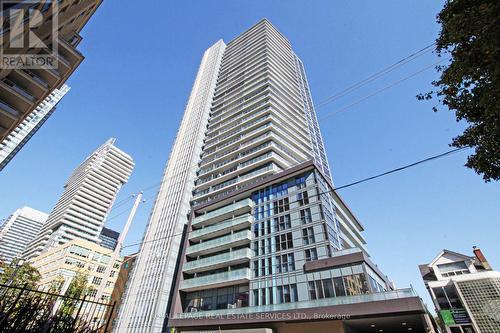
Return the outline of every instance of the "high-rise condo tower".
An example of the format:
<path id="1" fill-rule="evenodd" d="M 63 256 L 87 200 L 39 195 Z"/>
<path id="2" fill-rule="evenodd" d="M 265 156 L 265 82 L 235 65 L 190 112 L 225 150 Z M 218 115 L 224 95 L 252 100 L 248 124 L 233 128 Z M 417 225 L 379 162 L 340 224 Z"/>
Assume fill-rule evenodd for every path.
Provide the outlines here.
<path id="1" fill-rule="evenodd" d="M 79 238 L 96 243 L 101 243 L 100 235 L 106 218 L 120 189 L 128 180 L 134 166 L 132 158 L 114 145 L 115 139 L 111 138 L 91 154 L 75 169 L 65 185 L 63 193 L 38 235 L 29 245 L 23 255 L 27 259 L 34 258 L 52 247 L 64 244 L 71 240 Z"/>
<path id="2" fill-rule="evenodd" d="M 347 332 L 345 326 L 362 328 L 384 324 L 381 314 L 418 314 L 403 320 L 415 333 L 425 325 L 421 319 L 425 311 L 420 299 L 409 289 L 394 291 L 393 285 L 370 259 L 362 235 L 363 227 L 333 189 L 330 171 L 303 64 L 292 49 L 289 41 L 265 19 L 227 44 L 220 40 L 205 52 L 169 159 L 115 327 L 116 332 L 163 332 L 173 326 L 179 331 L 222 331 L 229 328 L 249 332 L 304 332 Z M 338 313 L 353 314 L 352 321 L 329 317 Z M 321 321 L 316 315 L 339 320 Z M 369 321 L 355 321 L 359 317 L 374 318 Z"/>

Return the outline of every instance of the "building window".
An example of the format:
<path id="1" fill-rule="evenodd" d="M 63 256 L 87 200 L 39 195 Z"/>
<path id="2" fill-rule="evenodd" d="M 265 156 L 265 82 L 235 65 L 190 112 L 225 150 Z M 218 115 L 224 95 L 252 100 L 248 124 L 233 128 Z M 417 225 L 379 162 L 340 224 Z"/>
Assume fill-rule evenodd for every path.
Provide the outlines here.
<path id="1" fill-rule="evenodd" d="M 463 308 L 463 306 L 461 302 L 457 292 L 454 286 L 451 284 L 446 286 L 434 288 L 432 289 L 436 298 L 438 304 L 441 310 L 446 310 L 450 309 Z"/>
<path id="2" fill-rule="evenodd" d="M 287 198 L 282 198 L 284 199 L 277 200 L 274 204 L 274 214 L 277 214 L 289 211 L 289 199 Z"/>
<path id="3" fill-rule="evenodd" d="M 102 265 L 98 266 L 96 271 L 99 273 L 104 273 L 106 269 L 106 267 L 104 266 L 100 266 Z"/>
<path id="4" fill-rule="evenodd" d="M 102 278 L 98 277 L 93 277 L 92 284 L 98 285 L 102 282 Z"/>
<path id="5" fill-rule="evenodd" d="M 337 297 L 342 296 L 346 296 L 345 288 L 344 285 L 342 277 L 334 277 L 333 280 L 335 290 L 335 294 Z"/>
<path id="6" fill-rule="evenodd" d="M 293 248 L 293 244 L 292 233 L 291 232 L 277 236 L 275 236 L 276 246 L 276 251 L 280 251 L 289 249 Z"/>
<path id="7" fill-rule="evenodd" d="M 305 191 L 297 194 L 297 200 L 300 206 L 308 205 L 309 204 L 309 200 L 308 193 L 309 192 Z"/>
<path id="8" fill-rule="evenodd" d="M 274 220 L 276 231 L 281 231 L 292 228 L 291 227 L 291 222 L 290 215 L 288 214 L 275 218 Z"/>
<path id="9" fill-rule="evenodd" d="M 324 279 L 323 281 L 322 279 L 323 285 L 323 289 L 325 298 L 331 297 L 335 297 L 333 285 L 331 279 Z"/>
<path id="10" fill-rule="evenodd" d="M 305 252 L 305 258 L 306 262 L 316 260 L 318 259 L 317 253 L 317 249 L 316 248 L 312 248 L 310 249 L 306 249 Z"/>
<path id="11" fill-rule="evenodd" d="M 307 209 L 300 210 L 300 215 L 301 221 L 303 224 L 310 223 L 312 220 L 312 216 L 310 208 L 305 208 Z"/>
<path id="12" fill-rule="evenodd" d="M 295 264 L 293 252 L 289 254 L 286 254 L 279 256 L 276 257 L 277 267 L 276 266 L 277 273 L 283 273 L 293 271 L 295 270 Z"/>
<path id="13" fill-rule="evenodd" d="M 461 261 L 462 262 L 456 262 L 438 265 L 438 268 L 442 276 L 447 277 L 456 275 L 469 274 L 470 272 L 465 262 Z"/>
<path id="14" fill-rule="evenodd" d="M 308 288 L 310 300 L 316 300 L 317 298 L 315 286 L 314 281 L 309 281 L 308 284 Z"/>
<path id="15" fill-rule="evenodd" d="M 285 303 L 296 302 L 298 301 L 297 292 L 297 288 L 296 284 L 289 284 L 291 285 L 287 285 L 279 286 L 277 288 L 277 303 Z"/>
<path id="16" fill-rule="evenodd" d="M 307 227 L 309 228 L 304 228 L 302 231 L 303 237 L 303 241 L 304 245 L 309 245 L 315 243 L 314 231 L 313 227 Z"/>
<path id="17" fill-rule="evenodd" d="M 253 261 L 252 264 L 253 265 L 254 277 L 259 277 L 258 261 Z"/>

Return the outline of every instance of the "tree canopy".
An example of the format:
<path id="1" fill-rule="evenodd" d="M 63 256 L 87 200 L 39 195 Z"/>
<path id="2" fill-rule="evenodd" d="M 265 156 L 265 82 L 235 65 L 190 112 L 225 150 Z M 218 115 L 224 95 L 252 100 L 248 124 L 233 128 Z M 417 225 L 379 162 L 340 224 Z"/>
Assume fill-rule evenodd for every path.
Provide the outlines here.
<path id="1" fill-rule="evenodd" d="M 459 147 L 475 147 L 475 152 L 468 157 L 466 166 L 475 170 L 478 174 L 482 174 L 486 182 L 500 179 L 500 0 L 447 0 L 443 9 L 437 16 L 437 21 L 441 26 L 441 30 L 436 42 L 436 50 L 439 56 L 451 56 L 450 64 L 436 67 L 442 77 L 432 83 L 436 90 L 416 97 L 420 99 L 430 99 L 436 96 L 444 106 L 455 112 L 457 121 L 466 121 L 468 126 L 460 136 L 454 137 L 450 146 Z"/>
<path id="2" fill-rule="evenodd" d="M 4 284 L 16 286 L 25 286 L 30 289 L 34 289 L 37 285 L 41 277 L 41 276 L 37 269 L 33 267 L 30 263 L 26 262 L 20 264 L 18 260 L 14 259 L 11 264 L 6 264 L 3 262 L 0 263 L 1 272 L 0 275 L 0 284 Z"/>

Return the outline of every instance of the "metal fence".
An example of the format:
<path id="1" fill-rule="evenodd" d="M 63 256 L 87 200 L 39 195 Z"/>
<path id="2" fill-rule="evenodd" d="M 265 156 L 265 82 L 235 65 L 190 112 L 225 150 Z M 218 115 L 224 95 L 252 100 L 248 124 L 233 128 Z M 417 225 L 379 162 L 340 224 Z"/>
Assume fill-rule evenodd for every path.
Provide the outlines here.
<path id="1" fill-rule="evenodd" d="M 37 290 L 29 289 L 26 285 L 22 286 L 0 285 L 0 332 L 11 333 L 15 332 L 38 333 L 98 333 L 105 332 L 110 324 L 109 321 L 114 309 L 114 304 L 92 299 L 87 296 L 79 298 L 62 295 L 41 289 Z"/>

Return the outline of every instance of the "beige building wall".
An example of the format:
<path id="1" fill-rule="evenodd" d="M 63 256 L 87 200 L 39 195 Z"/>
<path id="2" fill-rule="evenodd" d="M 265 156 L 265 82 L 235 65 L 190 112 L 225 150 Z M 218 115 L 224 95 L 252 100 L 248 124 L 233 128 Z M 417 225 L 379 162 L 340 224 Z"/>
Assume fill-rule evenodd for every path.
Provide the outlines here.
<path id="1" fill-rule="evenodd" d="M 122 258 L 112 263 L 113 267 L 109 276 L 103 276 L 114 252 L 95 243 L 81 239 L 75 239 L 65 244 L 53 248 L 39 256 L 30 260 L 35 268 L 41 273 L 40 287 L 47 287 L 61 277 L 68 283 L 79 271 L 88 274 L 88 286 L 93 289 L 88 295 L 94 298 L 101 284 L 105 286 L 104 292 L 100 300 L 95 301 L 109 302 L 121 266 Z M 105 314 L 105 309 L 94 316 L 100 318 Z"/>

